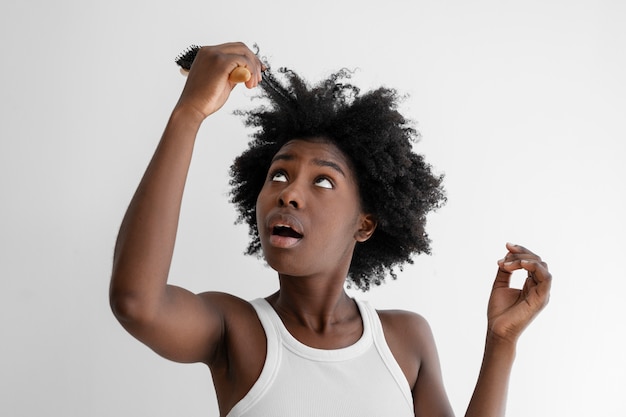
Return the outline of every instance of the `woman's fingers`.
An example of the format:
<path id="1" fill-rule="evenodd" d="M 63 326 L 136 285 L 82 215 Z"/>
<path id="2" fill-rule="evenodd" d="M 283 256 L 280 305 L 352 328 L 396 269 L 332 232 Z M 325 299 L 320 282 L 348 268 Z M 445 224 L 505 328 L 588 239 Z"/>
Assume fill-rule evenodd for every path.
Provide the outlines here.
<path id="1" fill-rule="evenodd" d="M 515 245 L 507 242 L 506 246 L 509 251 L 503 258 L 498 261 L 499 268 L 504 271 L 511 273 L 516 270 L 522 269 L 521 261 L 524 260 L 542 262 L 547 268 L 547 265 L 542 260 L 540 256 L 520 245 Z"/>
<path id="2" fill-rule="evenodd" d="M 242 42 L 233 42 L 217 46 L 227 59 L 231 59 L 234 64 L 231 68 L 229 76 L 229 81 L 237 83 L 244 82 L 248 88 L 253 88 L 262 80 L 262 73 L 265 69 L 264 65 L 256 54 Z"/>

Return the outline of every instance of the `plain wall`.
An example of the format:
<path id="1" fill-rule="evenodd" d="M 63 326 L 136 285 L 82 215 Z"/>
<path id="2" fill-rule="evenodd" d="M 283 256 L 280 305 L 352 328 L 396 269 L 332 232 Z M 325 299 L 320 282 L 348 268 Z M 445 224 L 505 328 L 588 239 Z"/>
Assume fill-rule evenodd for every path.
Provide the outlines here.
<path id="1" fill-rule="evenodd" d="M 509 389 L 508 416 L 552 416 L 625 415 L 626 340 L 624 336 L 625 181 L 626 49 L 626 3 L 615 1 L 358 1 L 276 2 L 144 1 L 4 1 L 0 7 L 2 53 L 0 147 L 0 274 L 0 416 L 205 416 L 218 414 L 209 372 L 204 366 L 176 364 L 161 358 L 127 334 L 111 315 L 107 296 L 113 246 L 121 219 L 185 81 L 173 59 L 190 44 L 211 44 L 237 40 L 258 45 L 273 66 L 289 66 L 314 82 L 340 67 L 358 69 L 353 81 L 365 89 L 385 85 L 408 95 L 401 110 L 415 121 L 424 138 L 416 147 L 445 179 L 449 203 L 428 218 L 433 256 L 420 256 L 395 280 L 358 297 L 370 299 L 377 308 L 402 308 L 419 312 L 430 321 L 439 349 L 448 393 L 457 414 L 462 416 L 474 386 L 483 352 L 486 304 L 498 261 L 505 253 L 504 242 L 520 243 L 539 253 L 550 264 L 554 279 L 551 303 L 521 338 Z M 228 201 L 228 166 L 245 147 L 250 133 L 232 110 L 254 106 L 254 92 L 238 86 L 223 110 L 206 121 L 200 132 L 185 196 L 171 280 L 194 291 L 221 290 L 249 299 L 267 295 L 277 288 L 276 277 L 259 260 L 244 256 L 247 228 L 233 225 L 236 213 Z"/>

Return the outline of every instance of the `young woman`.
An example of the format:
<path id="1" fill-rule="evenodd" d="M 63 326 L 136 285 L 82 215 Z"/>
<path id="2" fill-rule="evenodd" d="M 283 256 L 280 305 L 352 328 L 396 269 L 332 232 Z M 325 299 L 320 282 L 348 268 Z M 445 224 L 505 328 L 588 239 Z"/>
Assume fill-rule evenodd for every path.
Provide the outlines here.
<path id="1" fill-rule="evenodd" d="M 293 72 L 285 71 L 286 84 L 281 83 L 244 44 L 236 43 L 201 48 L 160 142 L 124 218 L 116 246 L 110 292 L 112 310 L 122 325 L 134 336 L 161 355 L 174 361 L 207 363 L 213 377 L 221 416 L 453 416 L 443 385 L 437 351 L 427 322 L 418 314 L 402 311 L 376 311 L 367 303 L 352 299 L 344 292 L 346 281 L 367 291 L 419 253 L 429 251 L 429 241 L 424 229 L 426 213 L 445 202 L 440 177 L 434 176 L 422 157 L 412 152 L 411 142 L 417 134 L 397 111 L 395 91 L 383 88 L 363 94 L 346 82 L 347 74 L 341 71 L 312 88 Z M 238 65 L 248 68 L 253 75 L 245 87 L 259 87 L 272 105 L 244 113 L 248 124 L 259 128 L 252 143 L 232 164 L 232 199 L 251 232 L 250 254 L 261 253 L 278 275 L 280 289 L 275 294 L 249 302 L 225 293 L 210 292 L 195 294 L 167 283 L 184 186 L 198 129 L 203 120 L 220 109 L 235 86 L 228 76 Z M 518 336 L 548 302 L 551 276 L 541 258 L 521 246 L 507 244 L 508 254 L 499 262 L 488 310 L 488 327 L 482 368 L 466 416 L 504 416 L 507 387 Z M 521 291 L 508 286 L 513 270 L 528 270 L 528 278 Z"/>

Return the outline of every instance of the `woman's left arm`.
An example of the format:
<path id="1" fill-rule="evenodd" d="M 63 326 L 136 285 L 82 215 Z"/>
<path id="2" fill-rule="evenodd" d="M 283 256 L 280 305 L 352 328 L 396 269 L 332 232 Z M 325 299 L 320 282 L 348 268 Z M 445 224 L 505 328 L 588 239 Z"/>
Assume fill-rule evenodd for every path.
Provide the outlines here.
<path id="1" fill-rule="evenodd" d="M 519 245 L 507 244 L 508 254 L 498 262 L 498 268 L 488 307 L 488 327 L 483 361 L 476 387 L 465 416 L 493 417 L 504 416 L 505 412 L 509 378 L 515 355 L 517 341 L 522 332 L 548 303 L 551 284 L 551 275 L 545 262 L 537 255 Z M 528 275 L 522 289 L 510 288 L 511 273 L 521 269 L 526 270 Z"/>

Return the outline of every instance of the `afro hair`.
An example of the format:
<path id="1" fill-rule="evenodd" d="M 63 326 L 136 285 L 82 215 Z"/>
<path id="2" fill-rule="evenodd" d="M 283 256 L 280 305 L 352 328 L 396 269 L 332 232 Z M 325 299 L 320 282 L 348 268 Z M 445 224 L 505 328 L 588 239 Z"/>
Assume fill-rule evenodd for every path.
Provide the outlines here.
<path id="1" fill-rule="evenodd" d="M 263 186 L 272 158 L 284 144 L 294 139 L 323 138 L 333 143 L 345 154 L 352 165 L 357 179 L 363 212 L 372 214 L 377 222 L 376 230 L 370 239 L 356 246 L 347 279 L 349 284 L 367 292 L 372 284 L 379 285 L 389 276 L 396 278 L 396 268 L 401 270 L 404 264 L 413 263 L 413 255 L 424 253 L 430 254 L 430 240 L 425 230 L 427 213 L 442 206 L 446 200 L 442 184 L 443 175 L 434 175 L 422 156 L 413 152 L 413 144 L 421 137 L 410 121 L 398 112 L 399 95 L 395 90 L 383 87 L 361 94 L 359 89 L 350 83 L 351 73 L 343 68 L 312 87 L 293 71 L 281 67 L 276 74 L 269 70 L 265 72 L 261 84 L 261 96 L 270 102 L 255 109 L 235 112 L 245 118 L 246 126 L 256 128 L 247 149 L 236 158 L 231 168 L 231 199 L 239 213 L 238 222 L 248 224 L 251 239 L 246 254 L 261 255 L 261 246 L 256 223 L 256 200 Z"/>

